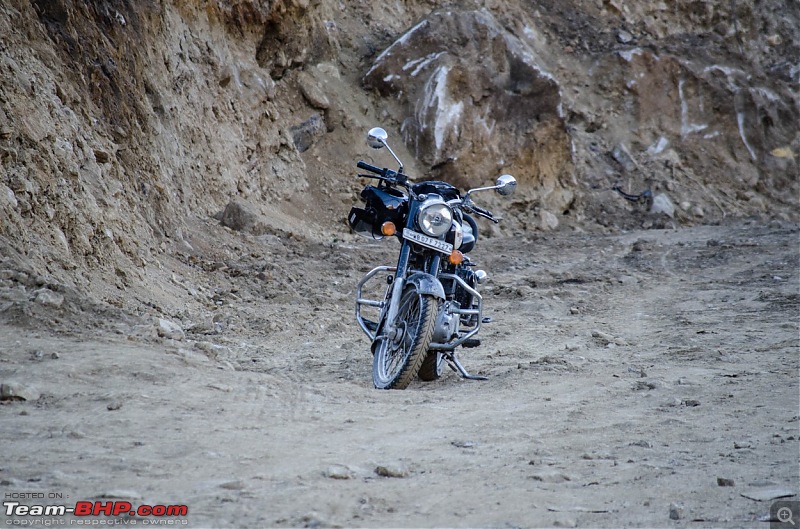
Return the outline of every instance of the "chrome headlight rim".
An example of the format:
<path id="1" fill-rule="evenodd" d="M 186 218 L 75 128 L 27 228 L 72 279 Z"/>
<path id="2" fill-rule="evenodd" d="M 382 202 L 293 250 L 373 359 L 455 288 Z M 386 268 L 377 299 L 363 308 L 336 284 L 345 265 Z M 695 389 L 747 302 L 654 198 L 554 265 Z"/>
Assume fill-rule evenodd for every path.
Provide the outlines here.
<path id="1" fill-rule="evenodd" d="M 423 202 L 417 214 L 416 222 L 420 230 L 425 234 L 429 236 L 438 238 L 444 235 L 449 231 L 453 221 L 453 210 L 441 198 L 430 198 Z"/>

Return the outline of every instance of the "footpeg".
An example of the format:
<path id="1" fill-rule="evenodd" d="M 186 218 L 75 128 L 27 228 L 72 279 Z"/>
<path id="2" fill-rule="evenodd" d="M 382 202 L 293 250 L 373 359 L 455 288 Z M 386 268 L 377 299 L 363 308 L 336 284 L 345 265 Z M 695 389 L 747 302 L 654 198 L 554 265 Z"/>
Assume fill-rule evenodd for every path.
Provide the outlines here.
<path id="1" fill-rule="evenodd" d="M 478 339 L 466 339 L 462 345 L 462 347 L 467 348 L 473 348 L 477 347 L 481 345 L 481 341 Z"/>

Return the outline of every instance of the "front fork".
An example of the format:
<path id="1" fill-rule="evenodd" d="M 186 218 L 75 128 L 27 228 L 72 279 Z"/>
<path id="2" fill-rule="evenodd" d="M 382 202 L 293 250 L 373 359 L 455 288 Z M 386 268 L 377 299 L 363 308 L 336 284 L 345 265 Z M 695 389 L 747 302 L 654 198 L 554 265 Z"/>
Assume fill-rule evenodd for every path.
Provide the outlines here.
<path id="1" fill-rule="evenodd" d="M 383 334 L 391 334 L 394 330 L 394 322 L 399 310 L 400 299 L 405 283 L 410 253 L 410 246 L 407 242 L 403 242 L 402 244 L 395 275 L 392 285 L 392 292 L 389 301 L 389 305 L 385 317 L 381 317 L 381 322 L 384 322 Z"/>

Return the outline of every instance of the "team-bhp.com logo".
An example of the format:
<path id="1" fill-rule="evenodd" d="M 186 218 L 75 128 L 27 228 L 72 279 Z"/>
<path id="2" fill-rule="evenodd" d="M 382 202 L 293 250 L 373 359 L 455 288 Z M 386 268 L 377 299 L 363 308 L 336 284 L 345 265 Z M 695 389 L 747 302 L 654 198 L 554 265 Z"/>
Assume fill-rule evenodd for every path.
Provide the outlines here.
<path id="1" fill-rule="evenodd" d="M 92 517 L 118 517 L 111 520 L 105 521 L 104 525 L 116 524 L 133 525 L 139 523 L 143 525 L 185 525 L 189 522 L 185 519 L 175 519 L 188 516 L 188 505 L 142 505 L 134 508 L 130 502 L 124 501 L 78 501 L 74 506 L 60 505 L 27 505 L 17 501 L 3 501 L 5 515 L 12 518 L 6 519 L 6 525 L 67 525 L 67 520 L 56 518 L 68 515 L 78 518 L 69 520 L 69 525 L 100 525 L 100 520 Z M 33 520 L 29 517 L 41 517 L 37 520 Z"/>

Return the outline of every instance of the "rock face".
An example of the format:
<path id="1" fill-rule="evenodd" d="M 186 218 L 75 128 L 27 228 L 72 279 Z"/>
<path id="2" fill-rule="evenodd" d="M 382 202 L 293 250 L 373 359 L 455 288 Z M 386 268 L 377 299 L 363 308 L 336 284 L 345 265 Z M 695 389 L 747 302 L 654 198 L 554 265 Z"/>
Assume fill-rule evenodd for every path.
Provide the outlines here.
<path id="1" fill-rule="evenodd" d="M 406 146 L 435 178 L 452 181 L 463 187 L 482 185 L 500 171 L 513 173 L 519 180 L 521 193 L 536 194 L 554 209 L 563 210 L 572 197 L 562 186 L 562 180 L 571 170 L 569 140 L 564 127 L 559 84 L 543 65 L 534 46 L 510 33 L 486 10 L 463 10 L 448 9 L 435 12 L 411 28 L 378 56 L 364 78 L 366 85 L 375 89 L 383 96 L 400 102 L 404 117 L 401 127 Z"/>

